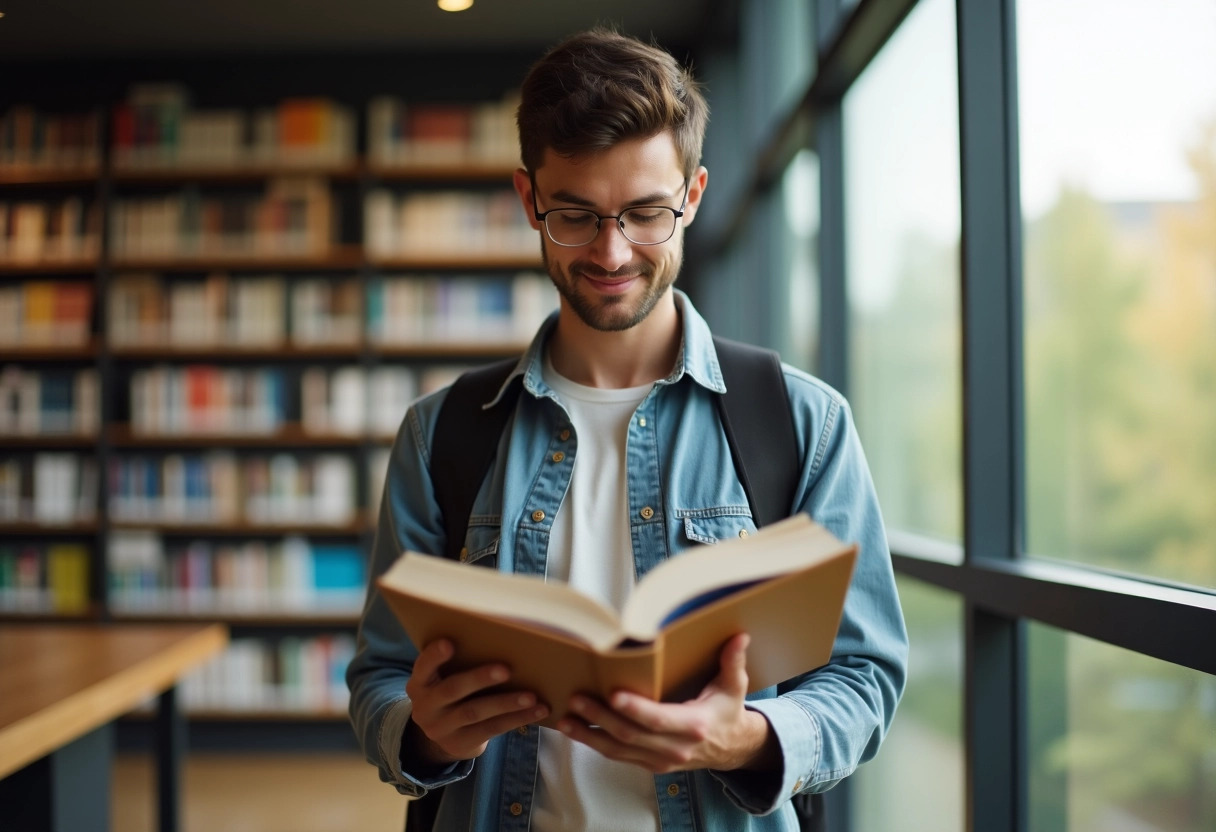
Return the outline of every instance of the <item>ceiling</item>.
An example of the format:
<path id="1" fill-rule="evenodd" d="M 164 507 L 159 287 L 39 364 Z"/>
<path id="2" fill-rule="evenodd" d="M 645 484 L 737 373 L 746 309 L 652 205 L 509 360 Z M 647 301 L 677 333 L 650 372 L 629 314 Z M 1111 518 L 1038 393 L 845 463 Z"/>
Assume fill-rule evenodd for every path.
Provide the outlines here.
<path id="1" fill-rule="evenodd" d="M 0 58 L 77 58 L 242 52 L 342 51 L 400 49 L 462 51 L 542 48 L 575 31 L 603 21 L 646 39 L 652 36 L 667 47 L 698 45 L 728 5 L 721 0 L 476 0 L 470 10 L 458 13 L 441 12 L 434 0 L 0 0 Z"/>

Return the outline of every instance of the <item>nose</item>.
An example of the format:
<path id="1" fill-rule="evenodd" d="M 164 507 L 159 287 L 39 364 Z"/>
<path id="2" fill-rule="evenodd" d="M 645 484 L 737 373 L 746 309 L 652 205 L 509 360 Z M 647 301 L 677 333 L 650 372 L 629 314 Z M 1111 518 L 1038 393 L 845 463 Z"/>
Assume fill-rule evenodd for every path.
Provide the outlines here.
<path id="1" fill-rule="evenodd" d="M 619 219 L 608 219 L 603 221 L 596 237 L 590 245 L 589 255 L 591 260 L 607 271 L 615 271 L 629 263 L 633 256 L 632 243 L 624 236 Z"/>

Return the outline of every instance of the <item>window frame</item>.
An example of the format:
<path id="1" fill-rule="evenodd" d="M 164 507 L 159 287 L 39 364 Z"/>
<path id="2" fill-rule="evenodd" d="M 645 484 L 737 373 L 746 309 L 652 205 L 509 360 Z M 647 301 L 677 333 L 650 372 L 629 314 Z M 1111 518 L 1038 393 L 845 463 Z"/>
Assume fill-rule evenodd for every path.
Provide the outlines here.
<path id="1" fill-rule="evenodd" d="M 895 531 L 889 534 L 896 572 L 958 594 L 964 608 L 964 687 L 965 821 L 969 830 L 1026 832 L 1028 821 L 1026 714 L 1026 622 L 1034 621 L 1216 676 L 1216 653 L 1206 635 L 1216 631 L 1216 589 L 1189 588 L 1087 566 L 1024 558 L 1024 449 L 1022 386 L 1022 224 L 1019 185 L 1015 0 L 955 0 L 958 48 L 961 206 L 962 390 L 964 528 L 961 558 L 958 547 Z M 845 11 L 838 0 L 810 0 L 817 33 L 808 41 L 817 71 L 789 113 L 773 122 L 750 167 L 728 196 L 733 208 L 699 230 L 702 243 L 690 269 L 727 252 L 745 231 L 744 218 L 754 202 L 762 200 L 799 149 L 810 146 L 820 161 L 819 217 L 820 338 L 817 374 L 847 395 L 847 312 L 841 99 L 916 4 L 916 0 L 863 0 Z M 828 817 L 829 828 L 842 832 L 851 828 L 846 805 Z"/>

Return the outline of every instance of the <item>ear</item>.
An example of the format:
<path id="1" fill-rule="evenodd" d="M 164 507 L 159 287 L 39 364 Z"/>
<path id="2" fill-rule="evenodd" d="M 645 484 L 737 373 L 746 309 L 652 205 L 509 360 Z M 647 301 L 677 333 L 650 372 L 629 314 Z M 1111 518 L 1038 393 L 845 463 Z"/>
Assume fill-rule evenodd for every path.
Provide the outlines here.
<path id="1" fill-rule="evenodd" d="M 707 185 L 708 173 L 704 166 L 699 166 L 690 179 L 686 207 L 682 218 L 684 226 L 690 225 L 695 218 L 702 196 Z"/>
<path id="2" fill-rule="evenodd" d="M 526 170 L 518 167 L 513 174 L 513 185 L 521 201 L 525 215 L 530 225 L 536 230 L 540 230 L 540 224 L 535 217 L 535 202 L 533 198 L 533 190 L 531 178 Z"/>

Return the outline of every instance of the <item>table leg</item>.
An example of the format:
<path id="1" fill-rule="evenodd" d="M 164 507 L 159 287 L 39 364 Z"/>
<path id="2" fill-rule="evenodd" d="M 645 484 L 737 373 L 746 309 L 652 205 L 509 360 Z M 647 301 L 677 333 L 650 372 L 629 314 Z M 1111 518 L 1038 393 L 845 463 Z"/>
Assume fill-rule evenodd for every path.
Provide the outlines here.
<path id="1" fill-rule="evenodd" d="M 156 754 L 157 764 L 159 832 L 178 832 L 181 802 L 181 778 L 182 760 L 187 740 L 185 719 L 179 706 L 175 687 L 171 687 L 159 696 L 156 723 Z"/>
<path id="2" fill-rule="evenodd" d="M 108 832 L 110 825 L 110 801 L 114 744 L 114 726 L 107 724 L 83 736 L 0 781 L 0 828 L 8 832 Z"/>

